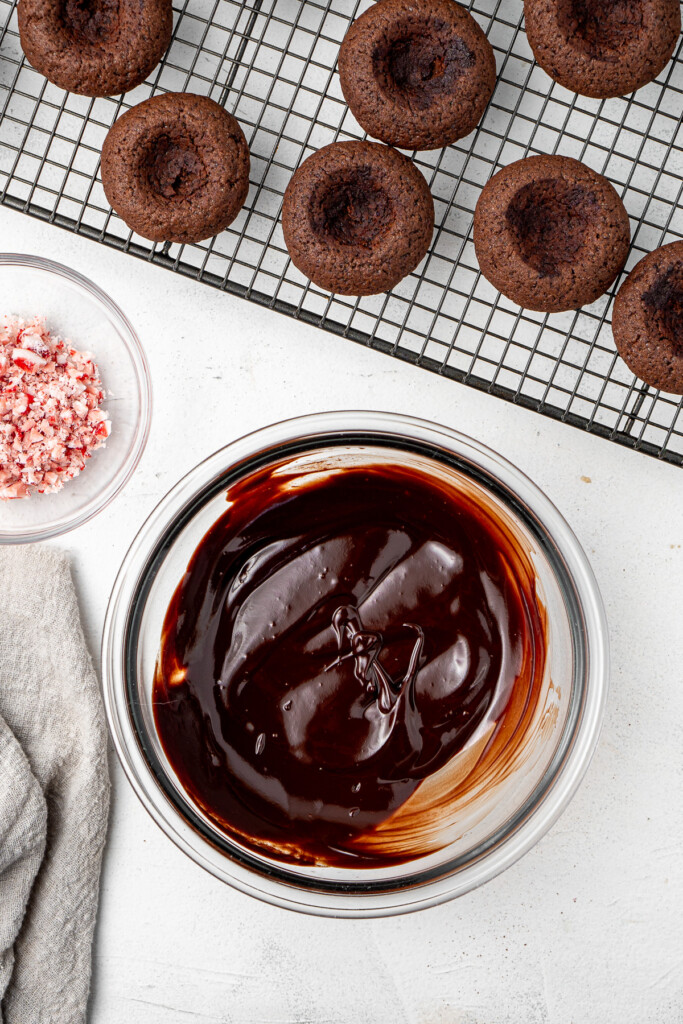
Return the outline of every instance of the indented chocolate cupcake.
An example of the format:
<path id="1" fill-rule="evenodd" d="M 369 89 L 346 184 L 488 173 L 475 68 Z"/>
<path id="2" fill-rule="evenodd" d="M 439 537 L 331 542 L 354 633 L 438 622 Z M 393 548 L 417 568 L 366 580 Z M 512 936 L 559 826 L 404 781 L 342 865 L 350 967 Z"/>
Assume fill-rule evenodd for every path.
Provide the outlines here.
<path id="1" fill-rule="evenodd" d="M 433 149 L 445 146 L 469 134 L 481 118 L 495 86 L 496 70 L 493 51 L 483 32 L 467 10 L 452 0 L 379 0 L 351 25 L 342 44 L 339 56 L 339 70 L 343 94 L 356 119 L 367 133 L 391 145 L 407 149 Z"/>
<path id="2" fill-rule="evenodd" d="M 171 40 L 172 28 L 172 0 L 32 0 L 19 0 L 18 17 L 21 45 L 30 64 L 60 88 L 91 97 L 114 95 L 128 91 L 144 81 L 161 59 Z"/>
<path id="3" fill-rule="evenodd" d="M 619 291 L 614 304 L 612 325 L 615 344 L 621 356 L 632 371 L 648 384 L 663 391 L 683 395 L 683 240 L 660 247 L 643 258 L 631 272 Z"/>
<path id="4" fill-rule="evenodd" d="M 284 238 L 294 265 L 320 287 L 341 294 L 362 296 L 388 291 L 415 268 L 426 254 L 432 237 L 434 222 L 434 204 L 425 179 L 410 160 L 398 151 L 377 143 L 350 141 L 330 144 L 309 157 L 294 174 L 285 192 L 282 219 Z"/>
<path id="5" fill-rule="evenodd" d="M 208 97 L 181 93 L 168 93 L 148 100 L 132 108 L 116 121 L 106 137 L 102 152 L 101 175 L 106 196 L 114 209 L 135 232 L 153 241 L 194 242 L 211 237 L 224 229 L 238 214 L 248 194 L 250 160 L 248 146 L 241 127 L 234 117 Z"/>
<path id="6" fill-rule="evenodd" d="M 525 20 L 527 36 L 537 62 L 553 79 L 566 88 L 585 96 L 603 98 L 626 95 L 656 78 L 669 61 L 681 30 L 680 0 L 524 0 Z"/>
<path id="7" fill-rule="evenodd" d="M 629 220 L 622 201 L 609 181 L 580 162 L 566 157 L 540 155 L 514 162 L 493 176 L 483 190 L 476 207 L 474 219 L 474 243 L 477 256 L 483 275 L 507 297 L 528 309 L 553 312 L 577 308 L 594 301 L 607 290 L 623 267 L 628 253 L 630 234 Z"/>

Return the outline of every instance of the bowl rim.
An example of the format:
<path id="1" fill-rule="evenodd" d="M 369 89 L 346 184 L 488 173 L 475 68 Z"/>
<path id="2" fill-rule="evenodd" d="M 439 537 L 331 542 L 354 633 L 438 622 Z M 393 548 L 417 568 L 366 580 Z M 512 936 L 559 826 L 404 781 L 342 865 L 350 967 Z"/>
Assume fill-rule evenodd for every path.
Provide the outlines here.
<path id="1" fill-rule="evenodd" d="M 110 596 L 102 639 L 103 692 L 107 719 L 119 760 L 140 801 L 168 837 L 200 866 L 237 889 L 278 906 L 324 916 L 355 917 L 388 916 L 430 907 L 472 890 L 511 866 L 546 833 L 572 799 L 587 769 L 598 740 L 607 696 L 609 658 L 607 621 L 598 586 L 583 549 L 562 515 L 537 485 L 505 458 L 459 431 L 411 416 L 361 410 L 318 413 L 287 419 L 244 435 L 203 460 L 173 486 L 145 521 L 126 554 Z M 362 436 L 366 445 L 372 432 L 398 441 L 426 440 L 470 461 L 500 482 L 532 512 L 561 555 L 582 616 L 581 635 L 586 666 L 580 705 L 569 743 L 558 762 L 555 754 L 543 777 L 551 775 L 541 794 L 521 816 L 514 829 L 464 867 L 406 888 L 397 883 L 380 892 L 360 893 L 307 889 L 305 876 L 289 884 L 266 870 L 257 871 L 226 855 L 200 834 L 170 800 L 145 755 L 129 712 L 126 678 L 125 651 L 133 600 L 156 552 L 169 550 L 163 542 L 173 524 L 190 515 L 194 503 L 231 468 L 260 452 L 275 458 L 281 445 L 301 438 L 312 449 L 317 439 L 335 434 L 342 445 Z"/>
<path id="2" fill-rule="evenodd" d="M 28 254 L 14 253 L 0 253 L 0 273 L 3 267 L 16 267 L 33 269 L 60 277 L 79 288 L 104 309 L 117 328 L 117 332 L 130 356 L 137 382 L 139 414 L 134 435 L 126 457 L 111 481 L 75 513 L 65 514 L 45 525 L 9 530 L 0 528 L 0 544 L 18 544 L 39 542 L 62 535 L 85 524 L 111 503 L 130 479 L 144 452 L 150 431 L 153 406 L 151 375 L 145 352 L 135 330 L 127 317 L 118 305 L 103 289 L 81 273 L 53 260 Z"/>

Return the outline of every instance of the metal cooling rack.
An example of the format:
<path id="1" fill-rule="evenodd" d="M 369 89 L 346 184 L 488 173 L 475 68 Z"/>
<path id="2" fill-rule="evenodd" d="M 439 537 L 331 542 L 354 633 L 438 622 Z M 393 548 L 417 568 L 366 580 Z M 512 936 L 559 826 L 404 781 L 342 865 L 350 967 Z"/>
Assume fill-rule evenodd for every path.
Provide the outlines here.
<path id="1" fill-rule="evenodd" d="M 290 176 L 306 156 L 332 140 L 364 137 L 343 100 L 336 71 L 337 50 L 350 22 L 369 5 L 369 0 L 186 0 L 176 9 L 173 45 L 149 81 L 122 99 L 87 99 L 57 90 L 24 61 L 19 43 L 14 0 L 0 0 L 0 200 L 9 206 L 216 287 L 672 463 L 683 465 L 683 400 L 657 392 L 635 379 L 615 353 L 610 326 L 611 293 L 581 311 L 547 316 L 523 310 L 501 297 L 479 273 L 471 236 L 473 212 L 480 190 L 495 170 L 520 157 L 543 152 L 575 156 L 609 177 L 623 198 L 632 221 L 633 243 L 627 270 L 657 245 L 683 237 L 683 61 L 680 48 L 660 79 L 626 99 L 598 101 L 575 96 L 555 84 L 534 64 L 522 25 L 522 0 L 473 0 L 468 5 L 497 52 L 498 82 L 492 101 L 476 133 L 446 150 L 414 155 L 435 198 L 437 228 L 429 256 L 389 295 L 354 300 L 328 295 L 309 283 L 289 262 L 280 226 L 281 200 Z M 131 233 L 109 208 L 99 178 L 99 155 L 106 132 L 123 109 L 166 89 L 208 94 L 236 115 L 244 128 L 252 154 L 251 189 L 243 212 L 225 232 L 203 245 L 153 245 Z"/>

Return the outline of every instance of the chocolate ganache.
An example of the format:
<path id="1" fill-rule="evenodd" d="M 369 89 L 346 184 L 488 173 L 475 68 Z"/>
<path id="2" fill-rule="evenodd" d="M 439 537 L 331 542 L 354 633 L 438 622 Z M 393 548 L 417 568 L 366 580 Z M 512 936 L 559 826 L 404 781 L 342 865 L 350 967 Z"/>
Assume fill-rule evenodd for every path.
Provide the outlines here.
<path id="1" fill-rule="evenodd" d="M 343 471 L 305 472 L 281 462 L 253 472 L 228 488 L 228 508 L 201 540 L 167 610 L 154 683 L 154 715 L 161 744 L 184 789 L 221 832 L 249 848 L 281 860 L 357 868 L 408 860 L 426 851 L 378 839 L 427 780 L 436 777 L 455 756 L 473 752 L 449 795 L 459 795 L 517 740 L 536 702 L 546 657 L 543 608 L 538 599 L 533 564 L 492 509 L 474 501 L 471 494 L 412 466 L 387 461 L 345 466 Z"/>

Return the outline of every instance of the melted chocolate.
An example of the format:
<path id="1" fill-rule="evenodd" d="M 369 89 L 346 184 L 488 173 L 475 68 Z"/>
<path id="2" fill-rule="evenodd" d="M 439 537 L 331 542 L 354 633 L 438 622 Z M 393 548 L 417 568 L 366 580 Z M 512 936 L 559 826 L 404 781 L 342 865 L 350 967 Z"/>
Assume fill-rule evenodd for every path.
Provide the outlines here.
<path id="1" fill-rule="evenodd" d="M 164 749 L 185 790 L 223 832 L 250 847 L 286 860 L 357 866 L 407 859 L 399 849 L 363 848 L 363 841 L 473 738 L 490 735 L 486 749 L 498 749 L 520 730 L 545 657 L 543 619 L 536 599 L 534 571 L 500 522 L 453 486 L 414 469 L 382 464 L 346 468 L 340 473 L 299 475 L 282 464 L 260 470 L 229 487 L 229 507 L 199 543 L 166 614 L 154 688 L 156 726 Z"/>

